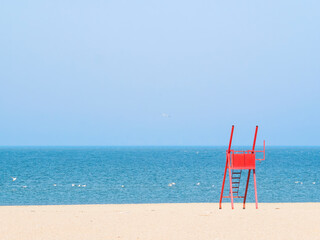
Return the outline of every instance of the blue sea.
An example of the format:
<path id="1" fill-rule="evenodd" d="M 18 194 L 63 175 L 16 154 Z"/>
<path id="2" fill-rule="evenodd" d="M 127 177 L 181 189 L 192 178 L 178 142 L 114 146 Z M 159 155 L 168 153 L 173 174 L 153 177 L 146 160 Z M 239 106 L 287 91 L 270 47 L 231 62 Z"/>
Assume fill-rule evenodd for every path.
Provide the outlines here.
<path id="1" fill-rule="evenodd" d="M 0 147 L 0 205 L 94 204 L 152 203 L 218 202 L 224 172 L 226 147 Z M 320 147 L 266 147 L 266 161 L 257 162 L 256 170 L 259 202 L 320 202 Z M 253 178 L 251 178 L 248 193 L 248 202 L 254 202 Z M 240 192 L 244 190 L 244 181 L 241 182 Z M 244 151 L 251 147 L 243 147 Z"/>

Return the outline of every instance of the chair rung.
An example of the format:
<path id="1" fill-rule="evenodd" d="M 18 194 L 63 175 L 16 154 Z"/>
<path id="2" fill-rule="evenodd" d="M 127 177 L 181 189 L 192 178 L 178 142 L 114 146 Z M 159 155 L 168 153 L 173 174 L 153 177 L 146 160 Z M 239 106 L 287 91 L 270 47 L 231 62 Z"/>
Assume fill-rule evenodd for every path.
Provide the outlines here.
<path id="1" fill-rule="evenodd" d="M 237 182 L 232 182 L 232 184 L 239 184 L 240 182 L 241 181 Z"/>
<path id="2" fill-rule="evenodd" d="M 240 177 L 232 177 L 232 179 L 240 179 Z"/>
<path id="3" fill-rule="evenodd" d="M 233 198 L 244 198 L 244 196 L 233 196 Z M 231 198 L 231 196 L 223 196 L 223 198 Z"/>

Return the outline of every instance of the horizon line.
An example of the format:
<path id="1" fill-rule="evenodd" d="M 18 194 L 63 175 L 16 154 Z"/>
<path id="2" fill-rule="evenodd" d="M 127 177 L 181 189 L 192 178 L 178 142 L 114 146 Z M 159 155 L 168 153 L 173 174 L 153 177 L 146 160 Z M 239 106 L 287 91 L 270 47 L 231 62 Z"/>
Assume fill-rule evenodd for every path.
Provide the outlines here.
<path id="1" fill-rule="evenodd" d="M 5 147 L 228 147 L 228 145 L 0 145 L 0 148 Z M 266 145 L 269 147 L 320 147 L 320 145 Z M 233 147 L 249 147 L 252 145 L 233 145 Z M 256 147 L 263 147 L 263 145 L 256 145 Z"/>

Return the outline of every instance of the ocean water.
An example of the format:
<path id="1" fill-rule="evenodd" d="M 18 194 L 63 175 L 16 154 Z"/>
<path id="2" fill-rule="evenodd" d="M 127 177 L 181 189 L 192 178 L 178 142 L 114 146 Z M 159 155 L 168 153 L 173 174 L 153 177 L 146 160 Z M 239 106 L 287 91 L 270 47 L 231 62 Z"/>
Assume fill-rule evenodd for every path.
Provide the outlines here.
<path id="1" fill-rule="evenodd" d="M 220 194 L 225 162 L 225 153 L 226 147 L 0 147 L 0 205 L 34 205 L 57 204 L 97 204 L 150 203 L 212 202 L 218 202 Z M 259 202 L 320 202 L 320 147 L 266 147 L 266 161 L 257 162 L 256 170 Z M 248 202 L 254 202 L 253 178 L 251 178 L 248 193 Z M 240 192 L 244 190 L 244 181 L 241 182 Z M 244 151 L 251 147 L 243 147 Z M 16 178 L 15 182 L 11 177 Z"/>

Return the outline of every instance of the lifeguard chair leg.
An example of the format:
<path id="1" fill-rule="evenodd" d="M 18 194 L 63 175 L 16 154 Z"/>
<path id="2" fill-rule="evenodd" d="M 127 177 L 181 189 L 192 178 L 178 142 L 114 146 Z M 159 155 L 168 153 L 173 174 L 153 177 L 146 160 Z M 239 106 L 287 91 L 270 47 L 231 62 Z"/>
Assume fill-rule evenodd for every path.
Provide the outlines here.
<path id="1" fill-rule="evenodd" d="M 230 188 L 232 208 L 233 210 L 233 198 L 232 187 L 232 183 L 230 167 L 230 162 L 229 164 L 230 156 L 230 151 L 232 142 L 234 127 L 234 125 L 232 125 L 231 133 L 230 138 L 229 145 L 227 153 L 226 162 L 226 166 L 225 168 L 223 181 L 219 204 L 219 209 L 221 209 L 221 205 L 223 197 L 224 188 L 226 175 L 227 173 L 227 169 L 229 165 L 229 174 Z"/>
<path id="2" fill-rule="evenodd" d="M 229 174 L 230 188 L 230 192 L 231 204 L 231 208 L 234 209 L 233 197 L 233 193 L 232 182 L 231 170 L 229 167 Z"/>
<path id="3" fill-rule="evenodd" d="M 222 207 L 221 204 L 222 206 L 222 202 L 224 190 L 225 180 L 227 172 L 228 161 L 226 161 L 226 165 L 225 168 L 223 181 L 222 186 L 220 198 L 219 205 L 219 209 L 223 208 Z"/>
<path id="4" fill-rule="evenodd" d="M 245 209 L 245 206 L 247 194 L 248 187 L 250 178 L 250 175 L 251 169 L 248 170 L 248 175 L 247 179 L 245 192 L 243 204 L 243 209 Z"/>
<path id="5" fill-rule="evenodd" d="M 258 209 L 258 200 L 257 193 L 256 178 L 255 169 L 253 169 L 254 184 L 255 192 L 255 197 L 256 209 Z"/>

